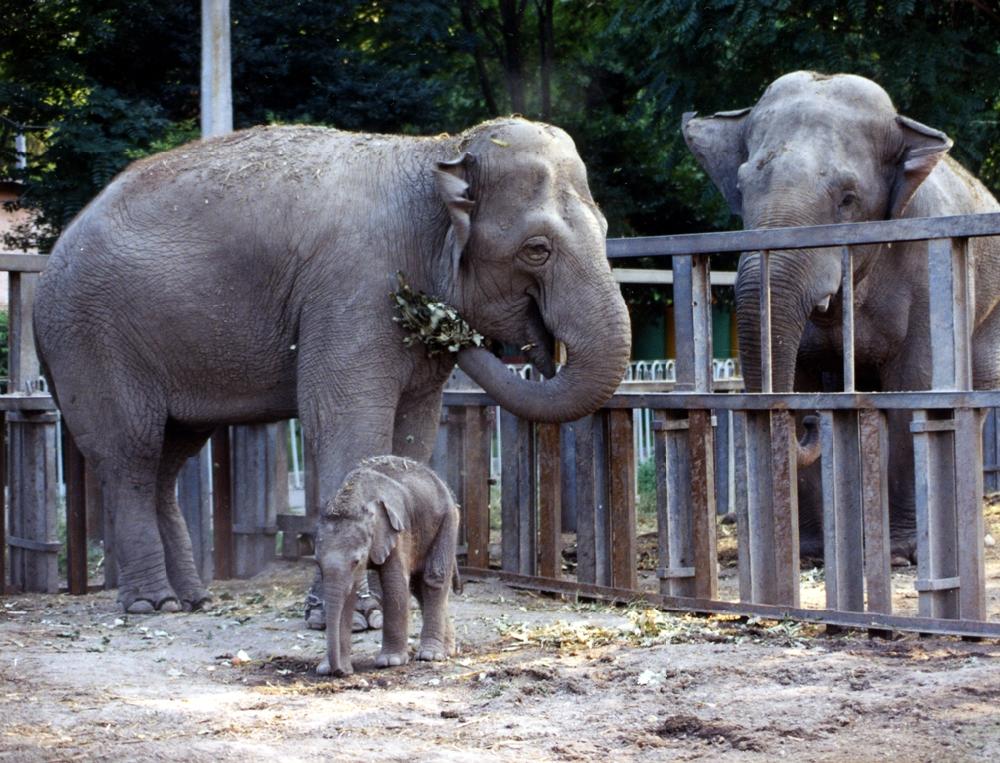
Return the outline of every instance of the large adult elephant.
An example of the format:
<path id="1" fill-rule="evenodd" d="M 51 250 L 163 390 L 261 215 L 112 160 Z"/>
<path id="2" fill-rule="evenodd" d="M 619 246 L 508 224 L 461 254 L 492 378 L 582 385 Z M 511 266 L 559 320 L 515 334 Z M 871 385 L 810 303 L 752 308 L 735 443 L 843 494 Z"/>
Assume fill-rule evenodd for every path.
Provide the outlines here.
<path id="1" fill-rule="evenodd" d="M 747 229 L 993 212 L 1000 208 L 983 185 L 946 154 L 953 143 L 945 134 L 898 114 L 886 92 L 874 82 L 858 76 L 794 72 L 774 81 L 754 107 L 701 118 L 686 114 L 682 128 L 688 145 Z M 930 388 L 931 371 L 926 242 L 911 243 L 853 248 L 855 291 L 855 357 L 859 390 L 918 390 Z M 819 390 L 840 372 L 842 355 L 840 294 L 841 258 L 837 248 L 772 253 L 770 260 L 772 297 L 773 390 Z M 975 388 L 1000 387 L 1000 239 L 971 239 L 976 275 L 973 375 Z M 907 412 L 890 413 L 890 523 L 894 556 L 912 557 L 915 541 L 913 454 Z M 741 362 L 749 391 L 760 391 L 759 302 L 759 253 L 746 253 L 740 261 L 736 293 Z M 802 551 L 814 555 L 822 548 L 822 521 L 815 471 L 800 481 Z"/>
<path id="2" fill-rule="evenodd" d="M 130 612 L 199 607 L 208 595 L 197 574 L 186 529 L 175 499 L 176 474 L 218 425 L 300 418 L 317 465 L 318 501 L 331 500 L 348 470 L 364 457 L 390 453 L 428 460 L 439 421 L 442 390 L 457 357 L 406 344 L 390 298 L 402 270 L 412 287 L 450 302 L 482 335 L 522 347 L 551 378 L 540 383 L 517 379 L 489 351 L 474 346 L 457 353 L 458 364 L 506 408 L 527 419 L 554 421 L 577 419 L 601 406 L 622 378 L 630 347 L 629 318 L 605 256 L 606 221 L 591 196 L 584 166 L 569 135 L 555 127 L 514 118 L 484 123 L 460 135 L 428 138 L 357 134 L 304 126 L 257 128 L 191 144 L 139 161 L 123 172 L 78 216 L 58 241 L 38 288 L 34 318 L 38 349 L 67 425 L 102 482 L 105 504 L 114 517 L 120 604 Z M 564 342 L 568 360 L 557 374 L 551 357 L 555 339 Z"/>

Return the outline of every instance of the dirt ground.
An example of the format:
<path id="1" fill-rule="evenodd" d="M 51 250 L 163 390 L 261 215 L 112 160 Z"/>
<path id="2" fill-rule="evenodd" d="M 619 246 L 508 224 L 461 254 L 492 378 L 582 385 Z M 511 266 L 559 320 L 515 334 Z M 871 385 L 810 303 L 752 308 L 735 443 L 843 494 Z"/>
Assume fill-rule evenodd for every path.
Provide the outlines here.
<path id="1" fill-rule="evenodd" d="M 323 634 L 304 629 L 298 606 L 312 570 L 308 564 L 279 563 L 253 580 L 216 583 L 212 608 L 195 614 L 125 617 L 118 612 L 112 592 L 86 596 L 28 595 L 0 598 L 0 760 L 394 760 L 405 761 L 774 760 L 859 761 L 872 760 L 945 761 L 1000 760 L 1000 644 L 911 637 L 890 641 L 869 640 L 864 634 L 829 636 L 809 626 L 718 618 L 685 618 L 639 608 L 616 609 L 557 600 L 515 591 L 495 582 L 470 582 L 452 604 L 462 654 L 450 662 L 375 670 L 376 633 L 357 635 L 354 645 L 356 675 L 345 679 L 321 679 L 313 672 L 323 649 Z"/>

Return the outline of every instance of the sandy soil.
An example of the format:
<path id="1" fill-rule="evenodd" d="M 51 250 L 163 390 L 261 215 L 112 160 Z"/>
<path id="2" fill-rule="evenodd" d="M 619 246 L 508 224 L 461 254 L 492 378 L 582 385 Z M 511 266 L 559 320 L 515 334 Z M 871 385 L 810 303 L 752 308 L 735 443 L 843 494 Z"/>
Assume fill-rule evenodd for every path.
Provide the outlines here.
<path id="1" fill-rule="evenodd" d="M 462 654 L 451 662 L 374 670 L 377 634 L 357 635 L 354 646 L 356 675 L 345 679 L 323 680 L 313 673 L 323 648 L 323 635 L 303 629 L 298 604 L 313 569 L 305 564 L 279 564 L 254 580 L 216 583 L 213 608 L 196 614 L 123 617 L 109 592 L 82 597 L 29 595 L 0 598 L 0 760 L 396 760 L 403 761 L 776 760 L 1000 760 L 1000 645 L 911 637 L 890 642 L 869 640 L 860 634 L 829 636 L 808 626 L 716 618 L 683 618 L 652 611 L 576 604 L 514 591 L 495 582 L 469 582 L 452 603 Z"/>

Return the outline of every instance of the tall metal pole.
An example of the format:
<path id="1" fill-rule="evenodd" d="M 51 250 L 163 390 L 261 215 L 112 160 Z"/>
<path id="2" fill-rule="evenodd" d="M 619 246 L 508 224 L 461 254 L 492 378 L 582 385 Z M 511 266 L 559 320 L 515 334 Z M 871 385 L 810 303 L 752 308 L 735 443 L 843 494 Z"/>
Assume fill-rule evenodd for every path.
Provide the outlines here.
<path id="1" fill-rule="evenodd" d="M 225 134 L 233 130 L 231 76 L 230 15 L 229 0 L 202 0 L 202 58 L 201 81 L 201 126 L 202 138 Z"/>

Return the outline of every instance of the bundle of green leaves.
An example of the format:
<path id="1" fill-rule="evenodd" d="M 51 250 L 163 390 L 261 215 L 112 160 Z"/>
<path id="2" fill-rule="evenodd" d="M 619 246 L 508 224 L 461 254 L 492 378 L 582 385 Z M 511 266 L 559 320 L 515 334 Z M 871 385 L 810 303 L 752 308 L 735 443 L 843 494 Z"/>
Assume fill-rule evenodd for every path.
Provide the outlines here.
<path id="1" fill-rule="evenodd" d="M 399 289 L 391 295 L 399 314 L 393 318 L 407 333 L 403 340 L 406 347 L 418 342 L 425 344 L 429 357 L 444 352 L 457 352 L 466 347 L 484 345 L 485 339 L 464 320 L 455 307 L 425 293 L 411 289 L 402 272 L 397 272 Z"/>

